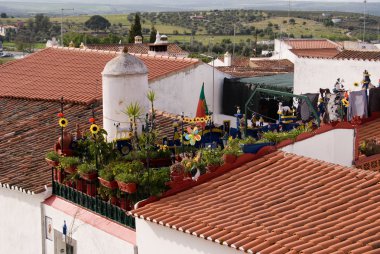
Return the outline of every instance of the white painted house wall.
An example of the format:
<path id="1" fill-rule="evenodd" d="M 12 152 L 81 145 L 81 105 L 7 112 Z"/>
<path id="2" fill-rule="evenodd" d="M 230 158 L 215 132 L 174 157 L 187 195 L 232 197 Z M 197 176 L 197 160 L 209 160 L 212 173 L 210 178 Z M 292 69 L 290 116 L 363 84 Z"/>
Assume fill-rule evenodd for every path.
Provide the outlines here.
<path id="1" fill-rule="evenodd" d="M 213 102 L 213 69 L 211 66 L 202 63 L 194 68 L 190 68 L 186 71 L 182 71 L 159 80 L 154 81 L 149 84 L 150 88 L 155 91 L 157 98 L 154 104 L 156 109 L 176 114 L 181 114 L 182 111 L 188 116 L 195 117 L 201 89 L 203 82 L 204 86 L 206 99 L 209 111 L 213 111 L 215 114 L 219 114 L 221 110 L 223 81 L 225 77 L 230 77 L 229 75 L 214 69 L 215 81 L 214 87 L 215 109 L 212 108 Z"/>
<path id="2" fill-rule="evenodd" d="M 294 65 L 294 94 L 309 93 L 318 93 L 320 88 L 328 88 L 332 90 L 337 79 L 338 78 L 343 78 L 345 82 L 343 83 L 346 89 L 352 90 L 360 90 L 361 86 L 360 82 L 362 81 L 364 69 L 368 71 L 371 75 L 372 84 L 377 86 L 380 75 L 379 68 L 380 70 L 380 61 L 347 60 L 331 59 L 322 59 L 298 58 Z M 357 81 L 360 85 L 360 88 L 355 88 L 353 84 Z"/>
<path id="3" fill-rule="evenodd" d="M 16 190 L 12 190 L 4 188 L 0 188 L 0 228 L 1 226 L 0 235 L 0 253 L 18 254 L 31 253 L 42 253 L 42 242 L 43 237 L 41 211 L 41 204 L 45 198 L 45 194 L 31 195 L 20 192 Z"/>
<path id="4" fill-rule="evenodd" d="M 138 254 L 153 254 L 151 253 L 160 254 L 241 254 L 242 252 L 226 246 L 188 234 L 153 223 L 145 221 L 141 219 L 136 219 L 137 244 L 138 248 Z"/>
<path id="5" fill-rule="evenodd" d="M 283 151 L 324 161 L 349 167 L 351 167 L 354 159 L 354 155 L 355 137 L 353 129 L 335 129 L 330 131 L 329 131 L 295 143 L 285 147 L 281 149 Z"/>
<path id="6" fill-rule="evenodd" d="M 72 232 L 72 237 L 76 242 L 77 249 L 75 253 L 80 254 L 137 254 L 134 245 L 107 233 L 88 224 L 61 211 L 54 208 L 54 207 L 44 204 L 43 207 L 45 216 L 52 218 L 52 224 L 54 229 L 62 233 L 63 224 L 65 219 L 68 230 L 68 232 Z M 54 242 L 47 239 L 46 240 L 44 235 L 44 242 L 46 250 L 45 254 L 54 254 Z M 42 253 L 40 252 L 23 252 L 26 253 Z M 75 222 L 71 227 L 73 221 Z M 103 222 L 104 219 L 100 220 Z"/>
<path id="7" fill-rule="evenodd" d="M 275 45 L 273 54 L 271 58 L 272 60 L 287 59 L 293 63 L 295 63 L 295 62 L 298 57 L 293 53 L 289 50 L 293 48 L 292 47 L 288 45 L 285 41 L 276 39 L 274 45 Z"/>

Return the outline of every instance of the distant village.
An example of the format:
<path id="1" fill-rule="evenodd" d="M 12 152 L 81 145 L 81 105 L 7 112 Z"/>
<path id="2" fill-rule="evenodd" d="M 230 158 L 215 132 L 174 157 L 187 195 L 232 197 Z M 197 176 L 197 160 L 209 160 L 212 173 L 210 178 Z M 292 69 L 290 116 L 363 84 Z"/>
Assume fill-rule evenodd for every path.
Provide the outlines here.
<path id="1" fill-rule="evenodd" d="M 261 41 L 273 48 L 247 56 L 228 51 L 216 55 L 190 52 L 162 32 L 156 30 L 148 42 L 144 39 L 137 14 L 129 32 L 130 42 L 112 41 L 104 44 L 78 40 L 63 41 L 63 34 L 47 39 L 42 48 L 26 52 L 6 50 L 5 41 L 0 46 L 0 59 L 12 59 L 0 65 L 0 226 L 0 253 L 79 253 L 112 253 L 139 254 L 162 253 L 205 254 L 336 253 L 380 253 L 380 59 L 380 43 L 352 40 L 335 41 L 328 39 L 282 37 Z M 20 26 L 0 25 L 0 37 L 18 34 Z M 204 15 L 190 15 L 190 20 L 205 20 Z M 331 18 L 332 23 L 342 22 L 341 18 Z"/>

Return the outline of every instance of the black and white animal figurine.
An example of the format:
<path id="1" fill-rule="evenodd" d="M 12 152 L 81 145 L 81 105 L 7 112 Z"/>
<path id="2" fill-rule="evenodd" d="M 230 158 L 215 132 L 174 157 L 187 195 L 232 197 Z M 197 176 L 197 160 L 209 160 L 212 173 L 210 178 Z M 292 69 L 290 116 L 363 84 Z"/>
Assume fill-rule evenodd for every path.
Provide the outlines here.
<path id="1" fill-rule="evenodd" d="M 114 125 L 116 128 L 116 133 L 115 137 L 116 139 L 121 138 L 125 138 L 129 137 L 129 134 L 130 132 L 128 127 L 120 127 L 120 122 L 115 122 Z"/>
<path id="2" fill-rule="evenodd" d="M 293 112 L 292 111 L 289 106 L 282 106 L 282 102 L 279 102 L 278 107 L 279 105 L 278 112 L 276 112 L 280 115 L 289 115 Z"/>

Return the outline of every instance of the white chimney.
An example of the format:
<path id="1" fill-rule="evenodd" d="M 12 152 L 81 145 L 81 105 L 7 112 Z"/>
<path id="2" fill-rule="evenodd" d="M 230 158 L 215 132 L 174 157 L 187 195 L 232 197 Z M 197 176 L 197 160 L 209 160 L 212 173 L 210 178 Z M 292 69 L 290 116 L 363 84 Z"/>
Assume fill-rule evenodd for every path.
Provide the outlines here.
<path id="1" fill-rule="evenodd" d="M 227 51 L 224 55 L 224 66 L 228 66 L 227 67 L 232 65 L 232 57 L 230 53 L 228 52 Z"/>
<path id="2" fill-rule="evenodd" d="M 134 37 L 135 41 L 135 44 L 142 44 L 143 42 L 143 38 L 140 36 L 138 35 Z"/>
<path id="3" fill-rule="evenodd" d="M 148 109 L 149 105 L 146 96 L 149 89 L 148 84 L 148 70 L 145 64 L 139 59 L 129 54 L 125 51 L 118 56 L 107 63 L 102 73 L 103 107 L 103 128 L 107 131 L 108 135 L 107 139 L 110 141 L 116 137 L 116 130 L 115 123 L 120 123 L 120 128 L 129 128 L 128 120 L 128 116 L 123 112 L 129 104 L 137 102 L 141 106 L 144 116 Z M 141 133 L 142 125 L 142 121 L 137 123 L 138 133 Z"/>

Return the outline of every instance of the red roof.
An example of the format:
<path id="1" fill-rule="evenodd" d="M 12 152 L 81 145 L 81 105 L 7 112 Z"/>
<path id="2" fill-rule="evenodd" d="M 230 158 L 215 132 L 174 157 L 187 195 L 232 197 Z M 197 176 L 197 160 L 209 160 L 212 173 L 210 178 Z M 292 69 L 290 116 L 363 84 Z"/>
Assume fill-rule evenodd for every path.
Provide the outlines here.
<path id="1" fill-rule="evenodd" d="M 336 56 L 340 51 L 337 49 L 330 48 L 324 49 L 326 48 L 322 49 L 290 49 L 291 52 L 300 57 L 320 58 L 332 58 Z"/>
<path id="2" fill-rule="evenodd" d="M 288 45 L 292 47 L 292 49 L 323 49 L 321 48 L 327 49 L 325 48 L 335 49 L 339 48 L 339 45 L 329 40 L 325 39 L 286 39 L 288 40 L 284 40 Z"/>
<path id="3" fill-rule="evenodd" d="M 282 152 L 275 152 L 237 168 L 221 176 L 177 194 L 160 200 L 133 211 L 135 216 L 186 233 L 250 253 L 272 254 L 285 253 L 378 253 L 378 244 L 380 240 L 380 177 L 377 173 L 348 168 Z"/>
<path id="4" fill-rule="evenodd" d="M 47 48 L 22 59 L 0 66 L 0 77 L 2 85 L 0 89 L 0 97 L 51 100 L 59 100 L 62 96 L 69 102 L 88 104 L 101 97 L 102 92 L 101 87 L 101 74 L 107 62 L 116 57 L 119 53 L 112 51 L 107 51 L 85 50 L 66 48 Z M 198 59 L 153 56 L 143 55 L 134 55 L 143 61 L 147 66 L 149 71 L 148 78 L 150 82 L 154 80 L 193 66 L 199 63 Z"/>
<path id="5" fill-rule="evenodd" d="M 361 51 L 349 50 L 345 50 L 341 52 L 334 57 L 336 59 L 345 59 L 362 60 L 379 61 L 380 59 L 380 51 Z"/>
<path id="6" fill-rule="evenodd" d="M 380 141 L 380 118 L 377 118 L 373 120 L 363 124 L 358 127 L 358 138 L 359 144 L 363 142 L 364 140 L 374 138 Z"/>

